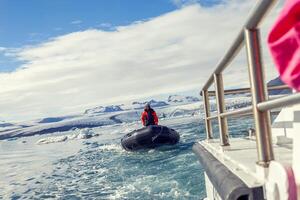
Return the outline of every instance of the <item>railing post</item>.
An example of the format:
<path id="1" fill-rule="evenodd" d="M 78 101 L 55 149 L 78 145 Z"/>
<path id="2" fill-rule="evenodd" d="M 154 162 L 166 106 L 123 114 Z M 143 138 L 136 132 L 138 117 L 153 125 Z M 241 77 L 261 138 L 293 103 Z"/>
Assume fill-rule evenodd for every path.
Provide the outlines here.
<path id="1" fill-rule="evenodd" d="M 209 98 L 208 91 L 206 90 L 202 90 L 203 103 L 205 115 L 205 119 L 206 133 L 207 138 L 205 139 L 211 139 L 213 138 L 212 133 L 212 127 L 211 120 L 208 119 L 209 116 L 210 118 L 210 109 Z"/>
<path id="2" fill-rule="evenodd" d="M 248 64 L 249 73 L 250 85 L 252 96 L 253 111 L 255 124 L 256 134 L 256 139 L 258 154 L 258 164 L 265 167 L 268 167 L 270 161 L 274 159 L 272 144 L 272 140 L 270 124 L 270 111 L 260 111 L 256 108 L 258 103 L 263 102 L 267 100 L 267 91 L 264 78 L 264 73 L 262 64 L 262 60 L 260 44 L 259 31 L 258 29 L 245 29 L 244 33 L 245 35 L 246 48 L 247 52 Z"/>
<path id="3" fill-rule="evenodd" d="M 223 81 L 222 74 L 214 74 L 214 79 L 216 95 L 217 107 L 218 115 L 218 119 L 221 144 L 222 146 L 226 146 L 229 145 L 228 138 L 228 131 L 227 118 L 225 117 L 221 117 L 220 114 L 225 112 L 225 108 L 224 93 Z"/>

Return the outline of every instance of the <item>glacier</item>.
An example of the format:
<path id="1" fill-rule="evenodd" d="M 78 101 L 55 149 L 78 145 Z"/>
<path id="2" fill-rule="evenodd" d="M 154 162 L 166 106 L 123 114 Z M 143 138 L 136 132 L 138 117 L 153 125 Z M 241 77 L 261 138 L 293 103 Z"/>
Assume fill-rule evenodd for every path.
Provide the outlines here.
<path id="1" fill-rule="evenodd" d="M 145 102 L 134 102 L 125 106 L 124 104 L 119 105 L 99 106 L 85 110 L 83 113 L 76 115 L 53 117 L 48 117 L 27 122 L 13 123 L 1 121 L 0 125 L 0 140 L 21 137 L 45 134 L 54 133 L 58 133 L 71 130 L 91 128 L 126 123 L 139 122 L 141 113 Z M 150 101 L 159 116 L 160 121 L 172 118 L 195 116 L 203 119 L 203 102 L 197 98 L 185 97 L 178 95 L 173 95 L 168 97 L 168 102 L 152 100 Z M 229 110 L 243 107 L 251 105 L 251 98 L 247 96 L 229 96 L 226 100 L 226 109 Z M 212 97 L 210 104 L 212 113 L 216 112 L 216 106 L 215 101 Z M 59 138 L 58 140 L 63 140 L 63 138 Z"/>

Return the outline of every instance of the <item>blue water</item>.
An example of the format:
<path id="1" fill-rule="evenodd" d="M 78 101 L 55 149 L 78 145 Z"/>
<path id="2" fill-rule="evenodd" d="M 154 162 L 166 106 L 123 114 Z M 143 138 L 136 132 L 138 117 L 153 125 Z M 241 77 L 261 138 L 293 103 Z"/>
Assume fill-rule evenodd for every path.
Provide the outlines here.
<path id="1" fill-rule="evenodd" d="M 163 147 L 153 150 L 148 150 L 136 152 L 125 152 L 120 145 L 120 139 L 127 132 L 139 126 L 135 124 L 120 125 L 102 128 L 94 128 L 93 131 L 99 133 L 99 137 L 86 140 L 79 140 L 53 144 L 35 145 L 36 141 L 44 136 L 29 137 L 25 139 L 21 138 L 15 141 L 5 141 L 0 144 L 5 151 L 12 145 L 19 150 L 14 153 L 14 159 L 8 158 L 11 153 L 1 152 L 0 159 L 6 161 L 8 169 L 2 166 L 1 170 L 6 169 L 6 174 L 1 174 L 0 179 L 6 179 L 8 184 L 2 187 L 0 182 L 0 198 L 19 199 L 203 199 L 205 195 L 205 188 L 203 171 L 192 150 L 192 146 L 195 141 L 204 138 L 204 126 L 202 121 L 197 118 L 168 119 L 162 123 L 175 129 L 181 134 L 181 140 L 177 145 Z M 251 119 L 240 119 L 230 120 L 229 125 L 233 137 L 247 135 L 243 131 L 251 126 Z M 15 166 L 19 173 L 14 173 L 10 170 L 9 166 Z M 217 133 L 217 128 L 215 124 L 213 132 Z"/>

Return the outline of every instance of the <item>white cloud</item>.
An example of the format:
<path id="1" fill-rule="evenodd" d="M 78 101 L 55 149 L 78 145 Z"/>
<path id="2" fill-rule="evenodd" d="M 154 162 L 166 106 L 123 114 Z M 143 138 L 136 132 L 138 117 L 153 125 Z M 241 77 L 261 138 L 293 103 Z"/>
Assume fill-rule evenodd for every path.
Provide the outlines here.
<path id="1" fill-rule="evenodd" d="M 33 37 L 41 35 L 41 33 L 33 32 L 28 34 L 30 35 L 28 36 Z"/>
<path id="2" fill-rule="evenodd" d="M 83 23 L 82 22 L 81 20 L 80 20 L 75 20 L 70 23 L 76 25 Z"/>
<path id="3" fill-rule="evenodd" d="M 205 2 L 207 3 L 205 4 L 208 4 L 213 5 L 221 2 L 224 0 L 208 0 L 210 1 L 204 0 L 170 0 L 174 5 L 180 8 L 181 7 L 182 7 L 198 3 Z"/>
<path id="4" fill-rule="evenodd" d="M 180 7 L 188 5 L 197 3 L 199 1 L 197 0 L 171 0 L 171 1 L 175 6 Z"/>
<path id="5" fill-rule="evenodd" d="M 19 59 L 19 58 L 15 56 L 20 52 L 21 49 L 17 48 L 12 48 L 0 47 L 0 54 L 4 55 L 2 56 L 11 57 L 13 59 Z"/>
<path id="6" fill-rule="evenodd" d="M 52 30 L 56 31 L 60 31 L 64 29 L 60 27 L 56 27 Z"/>
<path id="7" fill-rule="evenodd" d="M 102 23 L 98 26 L 100 27 L 109 28 L 113 26 L 109 23 Z"/>
<path id="8" fill-rule="evenodd" d="M 203 8 L 198 5 L 188 6 L 182 9 L 149 20 L 121 27 L 117 27 L 115 31 L 107 32 L 101 30 L 93 29 L 63 35 L 36 46 L 27 47 L 15 52 L 16 57 L 26 62 L 20 69 L 14 72 L 0 74 L 0 107 L 2 117 L 6 119 L 27 119 L 44 116 L 52 116 L 79 112 L 90 106 L 115 102 L 122 103 L 132 99 L 172 92 L 185 91 L 195 89 L 200 89 L 231 44 L 245 21 L 245 15 L 253 5 L 253 1 L 230 1 L 229 3 L 209 8 Z M 240 85 L 246 85 L 247 71 L 240 68 L 248 65 L 242 56 L 233 63 L 234 67 L 225 81 L 231 84 Z M 267 74 L 270 78 L 275 75 L 273 71 Z M 270 64 L 269 59 L 265 61 Z"/>

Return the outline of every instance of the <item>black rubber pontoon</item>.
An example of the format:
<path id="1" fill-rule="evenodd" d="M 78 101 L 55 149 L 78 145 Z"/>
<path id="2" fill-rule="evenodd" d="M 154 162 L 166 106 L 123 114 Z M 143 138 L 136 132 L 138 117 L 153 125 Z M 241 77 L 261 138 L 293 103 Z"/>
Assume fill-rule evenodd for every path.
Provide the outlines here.
<path id="1" fill-rule="evenodd" d="M 152 125 L 134 131 L 129 133 L 124 136 L 121 140 L 122 147 L 126 150 L 132 151 L 141 149 L 154 148 L 163 145 L 173 145 L 177 143 L 179 141 L 180 137 L 178 133 L 176 131 L 165 126 L 156 125 Z"/>
<path id="2" fill-rule="evenodd" d="M 199 143 L 195 143 L 192 148 L 197 157 L 200 161 L 201 165 L 210 181 L 216 190 L 221 199 L 226 200 L 241 200 L 245 199 L 250 200 L 264 200 L 264 194 L 262 186 L 254 187 L 255 188 L 250 188 L 237 176 L 233 173 L 222 163 L 203 146 Z"/>

